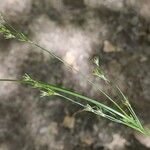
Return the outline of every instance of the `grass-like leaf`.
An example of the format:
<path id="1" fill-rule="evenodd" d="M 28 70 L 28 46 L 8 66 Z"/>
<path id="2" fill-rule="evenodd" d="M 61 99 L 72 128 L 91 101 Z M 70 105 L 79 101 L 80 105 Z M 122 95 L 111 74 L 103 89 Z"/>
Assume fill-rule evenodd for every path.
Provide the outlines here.
<path id="1" fill-rule="evenodd" d="M 37 81 L 32 79 L 29 75 L 25 74 L 21 80 L 5 79 L 0 79 L 0 81 L 9 81 L 20 82 L 20 83 L 29 85 L 40 90 L 41 94 L 41 97 L 54 95 L 52 96 L 58 96 L 62 98 L 70 101 L 82 107 L 83 110 L 86 111 L 93 113 L 102 117 L 110 120 L 114 122 L 122 124 L 132 128 L 140 132 L 145 135 L 150 135 L 150 131 L 146 130 L 145 130 L 133 109 L 129 102 L 129 101 L 118 86 L 113 84 L 106 76 L 104 72 L 101 67 L 99 59 L 96 56 L 93 60 L 96 67 L 94 70 L 93 74 L 103 80 L 110 86 L 113 88 L 115 87 L 118 91 L 120 96 L 122 97 L 124 106 L 128 109 L 127 110 L 122 108 L 118 103 L 116 103 L 114 99 L 109 95 L 92 82 L 89 78 L 75 68 L 74 68 L 66 62 L 56 55 L 50 51 L 42 47 L 37 43 L 31 40 L 24 34 L 18 31 L 10 25 L 8 23 L 4 18 L 2 14 L 0 14 L 0 33 L 7 39 L 16 39 L 19 41 L 28 43 L 48 53 L 60 61 L 65 65 L 71 70 L 73 70 L 82 76 L 87 82 L 89 84 L 95 88 L 99 92 L 103 94 L 108 100 L 112 102 L 113 106 L 114 107 L 111 107 L 101 103 L 100 101 L 92 98 L 87 97 L 74 91 L 70 91 L 69 89 L 62 88 L 57 86 L 41 82 L 42 81 Z M 77 97 L 80 100 L 76 100 Z"/>

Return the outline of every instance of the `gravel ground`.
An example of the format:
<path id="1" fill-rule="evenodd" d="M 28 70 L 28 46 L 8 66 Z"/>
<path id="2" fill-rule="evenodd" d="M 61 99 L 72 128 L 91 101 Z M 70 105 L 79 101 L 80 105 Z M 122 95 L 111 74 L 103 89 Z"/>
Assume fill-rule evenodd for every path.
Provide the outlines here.
<path id="1" fill-rule="evenodd" d="M 115 81 L 129 98 L 132 105 L 146 127 L 150 127 L 150 71 L 150 15 L 149 11 L 150 7 L 150 0 L 26 0 L 22 1 L 18 0 L 0 0 L 0 11 L 2 11 L 12 25 L 29 35 L 31 39 L 37 42 L 42 46 L 51 50 L 74 67 L 80 70 L 86 75 L 90 75 L 92 67 L 90 60 L 95 55 L 100 57 L 103 68 L 113 81 Z M 138 150 L 146 150 L 150 149 L 150 138 L 144 137 L 130 129 L 120 125 L 111 122 L 86 112 L 80 113 L 75 116 L 73 114 L 78 111 L 80 107 L 55 97 L 45 98 L 41 98 L 39 91 L 23 85 L 12 83 L 0 83 L 0 150 Z M 19 78 L 26 73 L 39 80 L 64 86 L 96 98 L 104 98 L 79 75 L 74 72 L 69 71 L 62 63 L 36 48 L 24 43 L 20 43 L 14 40 L 5 40 L 0 34 L 0 78 Z M 91 76 L 91 80 L 111 94 L 114 92 L 102 82 L 95 79 Z"/>

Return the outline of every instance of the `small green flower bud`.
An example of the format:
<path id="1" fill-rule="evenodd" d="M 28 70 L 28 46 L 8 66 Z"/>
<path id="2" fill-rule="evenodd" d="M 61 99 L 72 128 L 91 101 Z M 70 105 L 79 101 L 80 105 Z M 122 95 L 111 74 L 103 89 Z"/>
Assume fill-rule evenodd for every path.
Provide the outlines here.
<path id="1" fill-rule="evenodd" d="M 32 81 L 31 77 L 27 74 L 26 73 L 23 77 L 23 81 L 28 82 L 28 81 Z"/>
<path id="2" fill-rule="evenodd" d="M 92 112 L 94 113 L 94 109 L 88 104 L 87 104 L 84 109 L 85 111 Z"/>
<path id="3" fill-rule="evenodd" d="M 58 95 L 55 91 L 51 90 L 46 91 L 48 92 L 44 91 L 41 91 L 41 97 L 51 96 L 54 95 Z"/>
<path id="4" fill-rule="evenodd" d="M 93 71 L 93 75 L 94 75 L 104 80 L 104 81 L 108 81 L 108 80 L 105 75 L 103 71 L 99 68 L 95 68 Z"/>
<path id="5" fill-rule="evenodd" d="M 98 57 L 94 57 L 93 59 L 93 63 L 98 66 L 99 66 L 99 58 Z"/>

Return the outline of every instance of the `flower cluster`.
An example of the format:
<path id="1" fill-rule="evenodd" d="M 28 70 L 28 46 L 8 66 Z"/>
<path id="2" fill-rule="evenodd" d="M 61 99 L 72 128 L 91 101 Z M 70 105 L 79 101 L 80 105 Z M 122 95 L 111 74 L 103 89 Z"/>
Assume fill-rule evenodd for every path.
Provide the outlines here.
<path id="1" fill-rule="evenodd" d="M 22 42 L 30 42 L 29 38 L 24 34 L 20 32 L 19 32 L 10 25 L 9 25 L 5 19 L 4 18 L 1 12 L 0 15 L 0 32 L 5 38 L 6 39 L 16 39 Z"/>

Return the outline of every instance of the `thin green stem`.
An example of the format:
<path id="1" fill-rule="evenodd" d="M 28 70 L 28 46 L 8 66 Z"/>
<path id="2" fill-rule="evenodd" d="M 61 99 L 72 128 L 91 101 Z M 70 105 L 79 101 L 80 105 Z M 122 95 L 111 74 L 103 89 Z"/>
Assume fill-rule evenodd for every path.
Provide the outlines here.
<path id="1" fill-rule="evenodd" d="M 103 117 L 115 122 L 124 124 L 137 130 L 141 132 L 143 130 L 144 132 L 144 129 L 140 127 L 139 126 L 135 121 L 136 120 L 134 120 L 128 116 L 128 117 L 109 107 L 95 100 L 85 96 L 81 95 L 78 93 L 73 92 L 67 89 L 61 88 L 55 86 L 50 84 L 46 84 L 41 82 L 37 82 L 37 81 L 32 80 L 28 82 L 25 83 L 32 85 L 32 86 L 36 85 L 36 87 L 41 89 L 44 90 L 51 90 L 55 91 L 59 96 L 60 92 L 68 95 L 80 98 L 80 99 L 91 103 L 97 105 L 95 106 L 100 106 L 102 108 L 106 111 L 106 113 L 103 114 L 105 115 L 100 115 Z M 114 115 L 115 114 L 120 117 L 118 119 L 109 115 L 107 115 L 107 112 L 109 113 Z M 72 101 L 76 103 L 77 102 L 61 94 L 62 97 Z M 96 114 L 98 113 L 93 112 Z M 84 104 L 83 107 L 85 107 Z"/>
<path id="2" fill-rule="evenodd" d="M 127 105 L 126 105 L 128 109 L 134 118 L 138 123 L 141 127 L 142 127 L 141 123 L 138 118 L 136 114 L 132 108 L 129 102 L 128 101 L 128 100 L 124 94 L 121 90 L 117 84 L 116 87 L 119 91 L 123 97 L 125 101 L 126 103 L 127 101 Z"/>
<path id="3" fill-rule="evenodd" d="M 58 92 L 62 92 L 69 95 L 77 97 L 81 99 L 89 102 L 104 108 L 104 109 L 114 113 L 115 114 L 123 118 L 128 119 L 127 116 L 126 116 L 115 110 L 101 103 L 96 100 L 90 98 L 77 93 L 71 91 L 67 89 L 60 88 L 50 84 L 47 84 L 40 82 L 39 81 L 37 87 L 38 85 L 38 87 L 43 89 L 48 90 L 48 89 L 56 91 L 56 93 Z M 33 85 L 37 83 L 38 82 L 33 81 L 34 82 L 27 82 L 32 85 Z M 25 83 L 27 83 L 26 81 Z"/>
<path id="4" fill-rule="evenodd" d="M 52 52 L 46 49 L 34 42 L 30 40 L 22 33 L 19 32 L 10 25 L 9 24 L 7 21 L 8 20 L 4 20 L 9 28 L 11 29 L 10 32 L 11 33 L 12 31 L 12 33 L 16 38 L 17 39 L 20 41 L 28 42 L 29 43 L 41 49 L 46 52 L 47 52 L 52 56 L 56 58 L 64 64 L 68 66 L 68 69 L 69 67 L 72 71 L 73 70 L 78 73 L 91 85 L 97 90 L 98 90 L 110 100 L 120 111 L 124 113 L 124 115 L 127 115 L 125 111 L 113 100 L 110 96 L 101 89 L 86 76 L 80 71 L 79 71 L 75 68 L 73 67 L 65 61 L 63 60 Z"/>
<path id="5" fill-rule="evenodd" d="M 115 108 L 115 109 L 101 103 L 94 99 L 85 96 L 75 92 L 73 92 L 67 89 L 57 87 L 53 85 L 44 83 L 43 82 L 39 82 L 32 79 L 28 76 L 26 74 L 22 80 L 6 79 L 0 79 L 0 82 L 6 81 L 9 82 L 19 82 L 24 84 L 28 84 L 43 91 L 43 92 L 47 91 L 49 93 L 42 93 L 43 95 L 47 94 L 47 96 L 52 95 L 56 95 L 66 99 L 85 108 L 86 109 L 96 114 L 115 122 L 124 124 L 146 135 L 150 135 L 149 131 L 145 130 L 142 125 L 131 106 L 127 99 L 123 93 L 120 89 L 119 86 L 115 85 L 115 88 L 119 91 L 119 95 L 121 95 L 125 101 L 126 103 L 127 101 L 126 106 L 128 110 L 129 115 L 121 108 L 115 100 L 114 100 L 105 92 L 97 85 L 89 79 L 89 77 L 85 75 L 79 70 L 75 68 L 68 63 L 52 52 L 44 48 L 38 44 L 32 41 L 22 33 L 18 31 L 14 28 L 4 19 L 4 25 L 0 21 L 1 28 L 1 32 L 4 36 L 6 39 L 15 38 L 20 41 L 28 43 L 48 53 L 57 59 L 65 65 L 70 69 L 73 70 L 80 75 L 91 85 L 97 90 L 99 91 L 108 99 L 114 104 Z M 83 101 L 87 102 L 87 106 L 71 98 L 69 97 L 76 97 Z M 105 78 L 102 79 L 106 80 L 111 86 L 111 82 Z M 99 67 L 98 61 L 97 60 L 96 63 Z"/>
<path id="6" fill-rule="evenodd" d="M 20 82 L 20 80 L 12 79 L 0 79 L 0 82 L 4 82 L 2 81 L 7 82 L 5 81 L 12 82 Z"/>
<path id="7" fill-rule="evenodd" d="M 58 94 L 58 96 L 66 99 L 80 106 L 84 107 L 86 106 L 68 97 L 61 94 Z"/>
<path id="8" fill-rule="evenodd" d="M 77 69 L 73 67 L 65 61 L 63 60 L 52 52 L 42 47 L 36 43 L 32 41 L 29 41 L 30 44 L 32 44 L 37 47 L 48 53 L 52 56 L 56 58 L 60 61 L 65 65 L 68 66 L 69 69 L 73 70 L 79 74 L 91 85 L 96 89 L 98 90 L 110 100 L 120 111 L 124 113 L 124 115 L 127 115 L 125 111 L 113 100 L 110 96 L 101 89 L 90 80 L 89 80 L 87 76 L 85 76 L 82 72 L 77 70 Z"/>
<path id="9" fill-rule="evenodd" d="M 137 122 L 128 116 L 128 117 L 113 109 L 95 100 L 85 96 L 81 95 L 78 93 L 73 92 L 67 89 L 57 87 L 53 85 L 49 84 L 44 84 L 46 83 L 36 81 L 29 78 L 29 80 L 23 80 L 5 79 L 0 79 L 0 81 L 6 81 L 20 82 L 26 84 L 32 85 L 34 87 L 38 88 L 42 90 L 50 91 L 52 90 L 56 92 L 56 96 L 57 95 L 64 98 L 68 100 L 85 108 L 87 106 L 85 105 L 84 105 L 60 93 L 63 93 L 72 96 L 80 98 L 80 99 L 91 103 L 94 104 L 99 107 L 106 111 L 105 113 L 104 111 L 104 116 L 96 112 L 98 111 L 94 111 L 94 113 L 110 120 L 115 122 L 123 124 L 132 128 L 146 135 L 148 135 L 148 134 L 143 127 L 139 126 L 139 124 L 137 124 Z M 107 113 L 114 114 L 112 115 L 116 114 L 119 118 L 118 119 L 114 117 L 107 114 Z"/>

